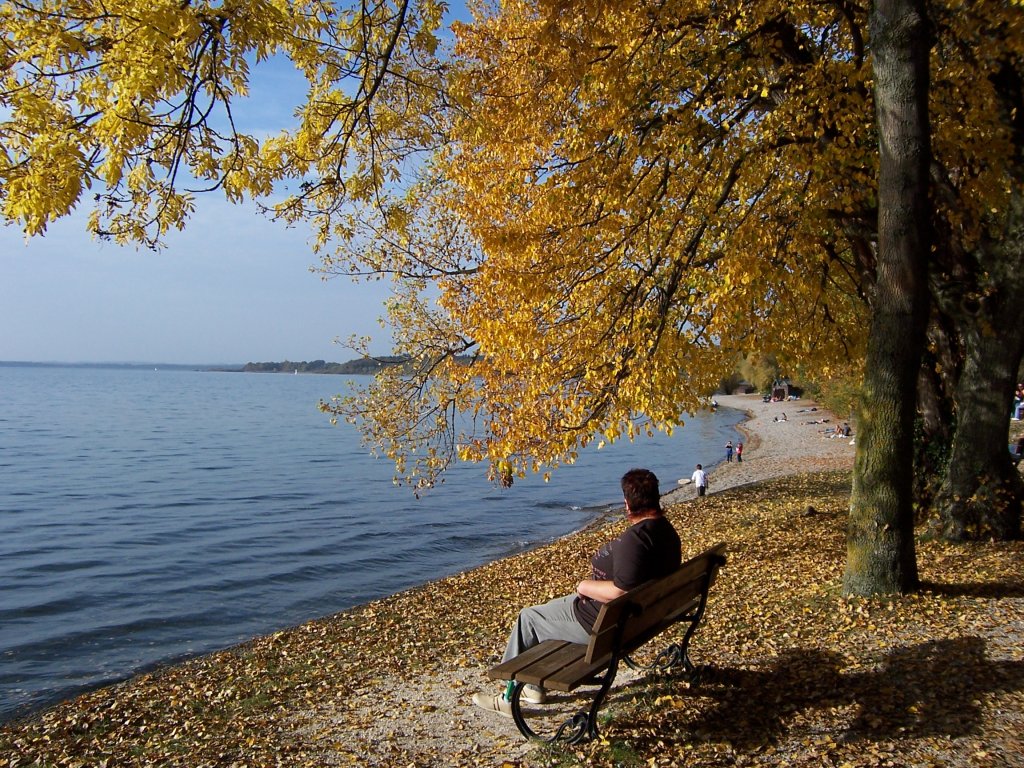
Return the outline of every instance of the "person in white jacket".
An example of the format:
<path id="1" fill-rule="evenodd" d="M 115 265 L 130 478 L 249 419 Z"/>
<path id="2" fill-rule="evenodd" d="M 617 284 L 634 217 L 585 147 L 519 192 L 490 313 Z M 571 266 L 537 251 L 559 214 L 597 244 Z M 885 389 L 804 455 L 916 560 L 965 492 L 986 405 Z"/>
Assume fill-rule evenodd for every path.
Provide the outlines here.
<path id="1" fill-rule="evenodd" d="M 692 483 L 696 486 L 697 494 L 700 497 L 704 497 L 708 486 L 708 479 L 706 474 L 703 470 L 701 464 L 697 464 L 694 472 L 691 478 Z"/>

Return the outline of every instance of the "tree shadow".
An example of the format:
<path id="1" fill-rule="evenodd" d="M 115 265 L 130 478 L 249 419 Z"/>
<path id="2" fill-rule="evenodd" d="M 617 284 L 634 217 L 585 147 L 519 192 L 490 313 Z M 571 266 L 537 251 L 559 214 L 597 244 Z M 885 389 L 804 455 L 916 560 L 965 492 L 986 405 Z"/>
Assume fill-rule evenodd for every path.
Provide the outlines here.
<path id="1" fill-rule="evenodd" d="M 951 597 L 998 598 L 1017 598 L 1024 597 L 1024 582 L 1019 581 L 1005 582 L 974 582 L 950 584 L 922 581 L 920 585 L 921 590 L 931 592 L 941 596 Z"/>
<path id="2" fill-rule="evenodd" d="M 848 470 L 827 470 L 819 472 L 799 475 L 802 492 L 809 497 L 816 497 L 827 498 L 840 494 L 846 494 L 850 492 L 852 483 L 851 474 Z M 794 479 L 794 475 L 783 475 L 783 476 L 766 480 L 758 480 L 730 486 L 720 491 L 714 492 L 716 496 L 736 493 L 754 488 L 769 489 L 776 487 L 783 489 L 789 487 Z"/>
<path id="3" fill-rule="evenodd" d="M 669 713 L 674 725 L 704 739 L 729 741 L 739 750 L 754 749 L 791 731 L 793 722 L 818 713 L 823 721 L 835 717 L 834 712 L 845 712 L 832 734 L 837 741 L 880 741 L 897 738 L 960 737 L 979 732 L 984 714 L 978 699 L 984 694 L 1024 689 L 1024 661 L 989 660 L 983 637 L 964 638 L 931 641 L 892 650 L 880 663 L 862 672 L 841 672 L 848 665 L 840 655 L 818 650 L 794 650 L 780 656 L 766 671 L 705 667 L 699 684 L 686 692 L 693 697 L 708 697 L 713 701 L 693 717 L 693 709 L 683 708 Z M 679 694 L 679 681 L 663 680 L 655 684 L 660 688 Z"/>

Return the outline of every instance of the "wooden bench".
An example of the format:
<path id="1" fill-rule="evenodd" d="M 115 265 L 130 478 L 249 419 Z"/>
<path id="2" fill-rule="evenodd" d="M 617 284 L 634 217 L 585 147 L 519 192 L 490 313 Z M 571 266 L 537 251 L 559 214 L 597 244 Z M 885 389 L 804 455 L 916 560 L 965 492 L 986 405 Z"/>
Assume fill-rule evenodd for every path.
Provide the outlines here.
<path id="1" fill-rule="evenodd" d="M 574 743 L 597 736 L 597 714 L 613 683 L 620 660 L 633 668 L 682 669 L 689 674 L 695 670 L 688 656 L 689 643 L 704 613 L 709 590 L 725 560 L 726 544 L 719 544 L 684 563 L 670 576 L 650 581 L 603 605 L 586 645 L 557 640 L 548 640 L 489 670 L 487 674 L 494 679 L 512 681 L 510 699 L 512 716 L 521 733 L 528 738 Z M 553 735 L 544 739 L 527 721 L 520 704 L 521 689 L 528 684 L 539 686 L 548 691 L 571 692 L 581 686 L 598 686 L 588 709 L 579 711 L 557 727 Z M 644 645 L 675 624 L 688 624 L 683 638 L 660 653 L 653 664 L 643 666 L 629 657 Z"/>

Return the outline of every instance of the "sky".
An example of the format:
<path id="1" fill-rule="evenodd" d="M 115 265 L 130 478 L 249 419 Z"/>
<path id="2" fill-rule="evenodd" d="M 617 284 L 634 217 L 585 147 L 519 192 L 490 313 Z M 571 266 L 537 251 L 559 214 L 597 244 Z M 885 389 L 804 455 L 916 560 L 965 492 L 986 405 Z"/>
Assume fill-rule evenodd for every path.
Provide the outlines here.
<path id="1" fill-rule="evenodd" d="M 232 206 L 216 194 L 202 195 L 187 229 L 166 237 L 167 247 L 157 252 L 96 241 L 85 230 L 87 204 L 67 219 L 51 224 L 46 234 L 27 241 L 17 226 L 0 226 L 0 361 L 213 364 L 279 361 L 346 361 L 356 355 L 338 342 L 354 334 L 373 336 L 372 354 L 387 354 L 391 348 L 391 335 L 378 324 L 391 286 L 387 281 L 355 283 L 339 276 L 326 281 L 309 270 L 318 263 L 307 242 L 308 233 L 269 221 L 251 205 Z M 234 108 L 243 130 L 268 132 L 285 124 L 304 88 L 286 69 L 272 64 L 253 74 L 252 98 Z"/>
<path id="2" fill-rule="evenodd" d="M 44 236 L 27 241 L 15 226 L 0 231 L 0 360 L 44 362 L 154 362 L 188 364 L 230 364 L 261 361 L 310 360 L 344 361 L 356 356 L 335 341 L 356 333 L 374 336 L 373 352 L 385 355 L 390 349 L 390 337 L 378 324 L 389 289 L 387 282 L 355 284 L 344 278 L 325 280 L 308 269 L 317 263 L 304 234 L 267 220 L 251 206 L 235 206 L 208 195 L 185 231 L 169 236 L 166 249 L 156 252 L 94 241 L 85 230 L 82 215 L 55 223 Z"/>

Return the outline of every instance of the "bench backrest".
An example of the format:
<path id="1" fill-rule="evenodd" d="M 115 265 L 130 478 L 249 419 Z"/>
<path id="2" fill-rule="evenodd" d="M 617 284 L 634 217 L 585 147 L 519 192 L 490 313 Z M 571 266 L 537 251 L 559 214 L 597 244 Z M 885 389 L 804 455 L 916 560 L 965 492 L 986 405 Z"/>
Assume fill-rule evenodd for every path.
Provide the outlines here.
<path id="1" fill-rule="evenodd" d="M 685 562 L 673 573 L 660 579 L 650 581 L 603 605 L 595 622 L 586 657 L 588 663 L 613 655 L 623 656 L 638 648 L 685 614 L 696 612 L 695 619 L 699 621 L 707 594 L 725 560 L 726 545 L 722 543 Z"/>

